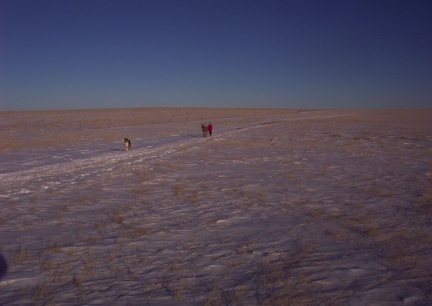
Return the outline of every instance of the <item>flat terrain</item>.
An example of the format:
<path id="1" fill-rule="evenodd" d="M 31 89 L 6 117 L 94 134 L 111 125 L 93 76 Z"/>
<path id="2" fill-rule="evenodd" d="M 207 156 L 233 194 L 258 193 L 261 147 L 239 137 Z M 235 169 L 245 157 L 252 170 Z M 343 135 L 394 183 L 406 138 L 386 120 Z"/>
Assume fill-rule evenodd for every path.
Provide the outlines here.
<path id="1" fill-rule="evenodd" d="M 361 305 L 432 305 L 432 111 L 424 110 L 413 111 L 229 109 L 155 109 L 110 109 L 104 110 L 0 113 L 0 304 L 73 305 Z M 214 136 L 202 138 L 200 125 L 213 122 Z M 125 137 L 131 138 L 133 149 L 126 153 L 121 140 Z"/>

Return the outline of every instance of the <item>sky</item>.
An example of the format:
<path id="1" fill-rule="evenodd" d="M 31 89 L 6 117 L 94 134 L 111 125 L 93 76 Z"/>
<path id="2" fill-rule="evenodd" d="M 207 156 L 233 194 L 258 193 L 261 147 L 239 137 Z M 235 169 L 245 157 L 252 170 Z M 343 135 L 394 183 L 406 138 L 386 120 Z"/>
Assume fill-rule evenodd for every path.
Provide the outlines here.
<path id="1" fill-rule="evenodd" d="M 325 0 L 274 1 L 270 0 L 144 0 L 138 1 L 82 0 L 0 0 L 0 111 L 105 108 L 134 107 L 253 107 L 302 108 L 432 108 L 432 1 L 428 0 Z"/>

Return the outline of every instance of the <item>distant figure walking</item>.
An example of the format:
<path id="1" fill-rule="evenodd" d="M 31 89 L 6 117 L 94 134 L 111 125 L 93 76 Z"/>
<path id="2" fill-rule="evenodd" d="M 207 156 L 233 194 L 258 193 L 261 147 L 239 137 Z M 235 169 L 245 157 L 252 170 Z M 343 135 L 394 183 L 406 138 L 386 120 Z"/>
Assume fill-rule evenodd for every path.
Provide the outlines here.
<path id="1" fill-rule="evenodd" d="M 208 125 L 208 131 L 210 136 L 212 136 L 213 128 L 212 124 L 210 122 Z"/>
<path id="2" fill-rule="evenodd" d="M 201 130 L 202 128 L 203 137 L 207 137 L 207 134 L 209 130 L 208 131 L 208 126 L 207 126 L 203 124 L 202 123 Z"/>

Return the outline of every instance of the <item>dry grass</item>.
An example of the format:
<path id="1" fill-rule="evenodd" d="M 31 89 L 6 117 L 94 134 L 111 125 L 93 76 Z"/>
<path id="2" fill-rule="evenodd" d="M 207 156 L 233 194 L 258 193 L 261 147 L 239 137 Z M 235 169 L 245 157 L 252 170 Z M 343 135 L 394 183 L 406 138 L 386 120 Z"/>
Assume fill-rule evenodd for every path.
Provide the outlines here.
<path id="1" fill-rule="evenodd" d="M 32 258 L 30 250 L 29 250 L 27 245 L 23 244 L 24 245 L 21 245 L 13 256 L 12 259 L 12 263 L 16 265 L 20 265 L 28 261 Z"/>
<path id="2" fill-rule="evenodd" d="M 123 213 L 124 210 L 122 209 L 115 209 L 111 211 L 109 211 L 107 217 L 107 221 L 112 224 L 115 224 L 120 225 L 124 223 L 126 219 L 126 217 Z M 106 223 L 104 223 L 103 224 L 99 224 L 100 227 L 102 225 Z"/>
<path id="3" fill-rule="evenodd" d="M 40 283 L 34 288 L 33 293 L 32 300 L 33 304 L 35 304 L 44 303 L 42 304 L 52 303 L 54 299 L 54 297 L 52 294 L 52 288 L 48 279 L 46 282 Z"/>
<path id="4" fill-rule="evenodd" d="M 295 304 L 306 305 L 318 297 L 321 292 L 314 292 L 309 290 L 312 288 L 312 281 L 307 274 L 299 270 L 303 262 L 313 255 L 316 245 L 309 245 L 297 251 L 284 254 L 275 259 L 269 257 L 254 263 L 247 261 L 233 262 L 214 280 L 209 292 L 209 297 L 204 303 L 204 305 L 241 305 L 245 304 L 276 305 Z M 245 256 L 245 252 L 246 248 L 241 248 L 238 256 Z"/>
<path id="5" fill-rule="evenodd" d="M 297 112 L 297 110 L 281 109 L 232 109 L 168 108 L 141 108 L 139 109 L 119 109 L 85 110 L 20 112 L 0 112 L 1 116 L 9 119 L 3 122 L 0 134 L 0 150 L 18 150 L 28 148 L 44 148 L 84 144 L 90 141 L 109 142 L 121 141 L 125 134 L 125 130 L 139 126 L 150 126 L 162 124 L 180 123 L 187 124 L 195 121 L 198 127 L 200 123 L 211 120 L 215 123 L 218 119 L 227 118 L 239 118 L 236 120 L 249 121 L 254 115 L 290 113 Z M 34 135 L 30 138 L 18 137 L 23 133 L 27 134 L 30 132 Z M 54 132 L 58 136 L 54 138 L 49 136 Z M 160 133 L 167 133 L 162 129 Z M 153 136 L 164 136 L 162 134 Z M 57 139 L 62 139 L 61 143 Z"/>
<path id="6" fill-rule="evenodd" d="M 390 159 L 405 154 L 395 145 L 396 141 L 384 138 L 391 133 L 385 130 L 357 132 L 362 118 L 349 119 L 333 119 L 330 128 L 322 129 L 325 119 L 315 124 L 286 124 L 281 135 L 250 133 L 242 139 L 229 136 L 219 141 L 203 141 L 199 150 L 186 151 L 174 156 L 187 166 L 176 165 L 168 153 L 157 160 L 139 161 L 141 156 L 129 161 L 134 165 L 120 166 L 132 174 L 126 179 L 117 172 L 111 173 L 103 183 L 104 193 L 96 192 L 97 198 L 91 194 L 102 185 L 92 181 L 65 192 L 59 188 L 38 196 L 36 190 L 23 201 L 15 199 L 7 200 L 3 226 L 21 231 L 23 243 L 17 250 L 2 242 L 1 250 L 12 263 L 29 274 L 43 275 L 38 282 L 28 286 L 16 287 L 16 296 L 27 296 L 33 304 L 94 304 L 98 294 L 117 304 L 154 304 L 169 300 L 174 304 L 225 305 L 315 305 L 343 305 L 376 290 L 391 290 L 392 286 L 409 283 L 410 288 L 421 288 L 430 302 L 430 247 L 432 239 L 429 233 L 432 202 L 431 179 L 418 169 L 430 169 L 427 156 L 420 148 L 417 156 L 422 164 L 413 175 L 400 178 L 404 183 L 414 186 L 412 194 L 398 192 L 396 174 L 410 172 L 392 172 L 395 167 L 401 167 L 407 159 Z M 123 133 L 122 128 L 116 131 L 114 118 L 109 129 L 102 126 L 91 131 L 83 129 L 65 140 L 69 143 L 79 143 L 78 138 L 116 137 Z M 365 173 L 364 163 L 376 160 L 366 156 L 360 161 L 354 153 L 364 151 L 371 155 L 381 153 L 387 158 L 371 173 Z M 368 282 L 367 276 L 334 276 L 338 272 L 348 272 L 360 268 L 372 274 Z M 190 166 L 198 161 L 202 162 L 199 169 L 212 174 L 209 178 Z M 185 121 L 199 113 L 183 113 Z M 375 130 L 377 121 L 367 117 L 368 121 Z M 42 137 L 29 145 L 42 146 Z M 229 146 L 236 150 L 228 155 L 223 151 Z M 59 124 L 43 133 L 66 127 Z M 266 226 L 255 232 L 254 224 Z M 172 119 L 167 116 L 152 125 Z M 82 127 L 97 126 L 97 120 Z M 239 172 L 229 171 L 233 164 Z M 387 269 L 377 269 L 376 262 Z M 285 223 L 272 223 L 283 218 Z M 216 224 L 217 219 L 229 222 Z M 58 239 L 56 231 L 65 241 Z M 412 169 L 408 162 L 405 169 Z"/>

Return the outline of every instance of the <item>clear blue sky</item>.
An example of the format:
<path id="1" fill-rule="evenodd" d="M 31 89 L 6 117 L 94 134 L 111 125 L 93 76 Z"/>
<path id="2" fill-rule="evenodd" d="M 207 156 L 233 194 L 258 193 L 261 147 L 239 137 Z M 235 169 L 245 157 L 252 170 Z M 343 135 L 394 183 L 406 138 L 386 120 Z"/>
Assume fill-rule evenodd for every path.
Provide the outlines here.
<path id="1" fill-rule="evenodd" d="M 27 110 L 165 106 L 174 107 L 275 107 L 298 108 L 432 108 L 432 0 L 336 0 L 315 1 L 227 0 L 151 0 L 145 1 L 75 0 L 0 0 L 0 110 Z"/>

